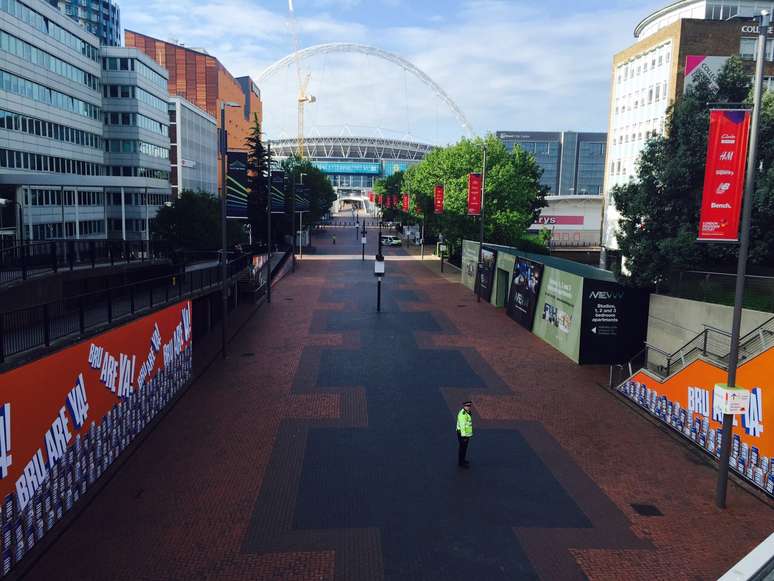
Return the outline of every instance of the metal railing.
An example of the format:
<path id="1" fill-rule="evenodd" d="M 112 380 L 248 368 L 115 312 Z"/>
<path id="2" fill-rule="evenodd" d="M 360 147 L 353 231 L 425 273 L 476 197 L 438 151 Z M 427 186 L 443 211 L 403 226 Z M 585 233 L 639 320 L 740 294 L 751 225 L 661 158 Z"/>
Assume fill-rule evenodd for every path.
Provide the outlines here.
<path id="1" fill-rule="evenodd" d="M 667 292 L 662 293 L 671 296 L 730 306 L 734 304 L 736 274 L 696 271 L 675 272 L 669 279 Z M 769 312 L 774 312 L 774 277 L 768 276 L 746 275 L 745 280 L 745 291 L 743 299 L 743 307 L 750 309 Z"/>
<path id="2" fill-rule="evenodd" d="M 611 367 L 610 376 L 611 386 L 623 374 L 627 374 L 619 383 L 639 370 L 645 369 L 663 380 L 683 369 L 700 357 L 704 357 L 722 368 L 727 369 L 731 350 L 731 333 L 707 325 L 703 330 L 678 349 L 671 353 L 649 344 L 626 364 Z M 774 346 L 774 316 L 740 338 L 739 342 L 738 359 L 739 364 Z"/>
<path id="3" fill-rule="evenodd" d="M 78 268 L 92 268 L 123 263 L 141 262 L 171 258 L 172 254 L 169 245 L 151 241 L 81 240 L 51 240 L 49 241 L 28 243 L 0 250 L 0 284 L 26 279 L 33 276 L 66 270 L 74 270 Z"/>
<path id="4" fill-rule="evenodd" d="M 93 333 L 97 330 L 141 313 L 146 313 L 171 303 L 221 286 L 221 264 L 208 267 L 155 278 L 58 300 L 0 314 L 0 363 L 13 356 L 38 348 L 51 346 L 55 342 L 64 338 L 75 339 Z M 244 254 L 227 264 L 227 278 L 232 279 L 250 266 L 252 257 Z"/>

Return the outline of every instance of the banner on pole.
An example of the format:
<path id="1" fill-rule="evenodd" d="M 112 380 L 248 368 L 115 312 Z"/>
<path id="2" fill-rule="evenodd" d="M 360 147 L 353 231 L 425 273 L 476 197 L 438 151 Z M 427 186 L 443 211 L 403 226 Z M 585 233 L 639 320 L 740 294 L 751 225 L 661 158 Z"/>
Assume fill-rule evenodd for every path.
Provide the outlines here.
<path id="1" fill-rule="evenodd" d="M 733 242 L 738 240 L 740 217 L 743 196 L 745 169 L 749 136 L 750 110 L 711 110 L 709 135 L 703 194 L 699 225 L 698 241 L 718 241 Z"/>
<path id="2" fill-rule="evenodd" d="M 468 215 L 481 215 L 482 186 L 482 175 L 479 173 L 472 173 L 468 175 Z"/>
<path id="3" fill-rule="evenodd" d="M 444 206 L 444 185 L 436 185 L 434 192 L 434 214 L 442 214 Z"/>
<path id="4" fill-rule="evenodd" d="M 373 203 L 374 201 L 374 194 L 373 192 L 369 192 L 369 202 Z"/>
<path id="5" fill-rule="evenodd" d="M 383 202 L 383 197 L 380 193 L 377 198 L 378 204 L 380 206 L 382 206 Z"/>
<path id="6" fill-rule="evenodd" d="M 409 212 L 409 196 L 407 193 L 403 193 L 402 196 L 402 208 L 403 212 Z"/>

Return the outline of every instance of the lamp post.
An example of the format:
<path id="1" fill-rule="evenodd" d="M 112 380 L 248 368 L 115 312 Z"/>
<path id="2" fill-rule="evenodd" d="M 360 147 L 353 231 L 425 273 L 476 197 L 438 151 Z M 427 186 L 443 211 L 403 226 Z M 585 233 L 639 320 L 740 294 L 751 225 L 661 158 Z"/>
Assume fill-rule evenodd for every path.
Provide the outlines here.
<path id="1" fill-rule="evenodd" d="M 485 194 L 486 172 L 487 146 L 484 140 L 483 147 L 483 152 L 481 194 L 480 228 L 480 240 L 478 262 L 476 282 L 473 288 L 476 288 L 477 302 L 481 302 L 481 275 L 483 256 L 484 228 L 484 202 Z"/>
<path id="2" fill-rule="evenodd" d="M 17 201 L 12 199 L 4 198 L 0 198 L 0 207 L 4 207 L 13 204 L 17 205 L 19 209 L 19 218 L 18 222 L 19 228 L 19 245 L 23 244 L 24 237 L 23 208 L 21 204 Z"/>
<path id="3" fill-rule="evenodd" d="M 381 286 L 385 271 L 385 267 L 384 258 L 382 254 L 382 239 L 381 235 L 382 221 L 380 217 L 379 224 L 379 231 L 377 256 L 375 256 L 374 273 L 377 278 L 377 312 L 381 312 Z"/>
<path id="4" fill-rule="evenodd" d="M 226 322 L 228 307 L 227 270 L 227 243 L 226 214 L 227 206 L 226 202 L 227 194 L 227 133 L 225 125 L 225 111 L 226 107 L 240 107 L 240 103 L 225 101 L 220 101 L 220 133 L 221 167 L 222 180 L 221 187 L 221 277 L 222 288 L 221 290 L 222 300 L 222 357 L 226 358 L 227 342 L 227 322 Z"/>
<path id="5" fill-rule="evenodd" d="M 267 207 L 267 260 L 268 264 L 267 281 L 267 303 L 271 303 L 271 284 L 272 280 L 271 249 L 272 242 L 271 229 L 272 199 L 272 183 L 271 160 L 271 144 L 267 144 L 267 168 L 266 185 Z"/>
<path id="6" fill-rule="evenodd" d="M 361 232 L 362 236 L 361 240 L 362 248 L 362 261 L 364 261 L 365 255 L 365 249 L 367 241 L 366 234 L 366 225 L 365 220 L 363 220 L 362 225 L 362 230 Z"/>
<path id="7" fill-rule="evenodd" d="M 770 22 L 770 13 L 764 9 L 756 19 L 759 25 L 757 42 L 754 84 L 754 99 L 751 122 L 745 188 L 743 202 L 740 242 L 736 280 L 735 298 L 732 321 L 730 353 L 728 359 L 728 368 L 727 385 L 731 388 L 736 387 L 736 380 L 744 288 L 750 240 L 751 217 L 756 175 L 758 138 L 762 100 L 763 75 L 766 50 L 767 35 Z M 718 479 L 716 486 L 715 503 L 720 508 L 725 508 L 727 487 L 733 418 L 732 414 L 724 414 L 723 417 Z"/>

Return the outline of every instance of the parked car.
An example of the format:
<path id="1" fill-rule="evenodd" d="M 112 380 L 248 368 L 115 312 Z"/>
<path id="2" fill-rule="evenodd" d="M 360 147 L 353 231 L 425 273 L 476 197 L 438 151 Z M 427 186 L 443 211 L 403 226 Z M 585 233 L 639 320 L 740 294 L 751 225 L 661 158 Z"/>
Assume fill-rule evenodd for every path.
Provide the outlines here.
<path id="1" fill-rule="evenodd" d="M 388 246 L 402 246 L 402 242 L 400 238 L 396 236 L 392 235 L 382 235 L 381 240 L 382 238 L 382 244 Z"/>

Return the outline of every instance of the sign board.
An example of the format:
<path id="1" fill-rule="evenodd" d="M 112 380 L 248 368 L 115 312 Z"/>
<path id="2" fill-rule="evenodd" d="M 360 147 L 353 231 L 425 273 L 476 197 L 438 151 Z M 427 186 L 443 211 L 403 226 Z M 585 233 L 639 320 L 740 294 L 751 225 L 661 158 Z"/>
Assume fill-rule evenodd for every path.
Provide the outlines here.
<path id="1" fill-rule="evenodd" d="M 687 93 L 689 89 L 695 85 L 700 79 L 704 78 L 708 80 L 711 88 L 717 91 L 717 77 L 728 60 L 728 56 L 687 55 L 686 55 L 684 85 L 684 93 Z"/>
<path id="2" fill-rule="evenodd" d="M 735 387 L 728 387 L 727 384 L 720 383 L 715 385 L 714 394 L 714 406 L 721 414 L 738 415 L 746 413 L 750 405 L 750 391 L 743 388 Z"/>
<path id="3" fill-rule="evenodd" d="M 533 325 L 533 333 L 551 345 L 574 361 L 579 362 L 583 277 L 551 267 L 545 266 L 543 273 L 543 280 L 539 291 L 536 315 Z"/>
<path id="4" fill-rule="evenodd" d="M 480 215 L 482 203 L 482 175 L 479 173 L 470 173 L 468 176 L 468 215 Z"/>
<path id="5" fill-rule="evenodd" d="M 312 164 L 326 174 L 349 174 L 372 175 L 381 175 L 381 164 L 377 162 L 334 162 L 312 161 Z"/>
<path id="6" fill-rule="evenodd" d="M 518 257 L 514 263 L 507 307 L 507 312 L 510 317 L 528 330 L 532 329 L 543 273 L 543 264 L 529 260 L 525 258 Z"/>
<path id="7" fill-rule="evenodd" d="M 361 239 L 361 244 L 365 245 L 366 243 L 367 245 L 367 237 L 365 236 L 364 235 Z"/>
<path id="8" fill-rule="evenodd" d="M 436 185 L 434 189 L 434 214 L 442 214 L 444 207 L 444 185 Z"/>
<path id="9" fill-rule="evenodd" d="M 249 186 L 247 170 L 247 153 L 238 151 L 229 151 L 227 157 L 227 182 L 226 215 L 228 219 L 240 219 L 244 220 L 248 218 L 248 204 Z"/>
<path id="10" fill-rule="evenodd" d="M 184 159 L 181 159 L 181 163 L 182 167 L 189 168 L 193 168 L 197 166 L 196 161 L 186 159 L 182 158 Z"/>
<path id="11" fill-rule="evenodd" d="M 497 252 L 484 248 L 481 252 L 481 264 L 479 265 L 478 280 L 482 300 L 489 302 L 491 298 L 497 259 Z"/>
<path id="12" fill-rule="evenodd" d="M 738 236 L 743 193 L 750 120 L 750 110 L 711 110 L 710 115 L 710 124 L 706 165 L 699 225 L 699 241 L 738 241 Z"/>
<path id="13" fill-rule="evenodd" d="M 403 212 L 409 212 L 409 196 L 407 193 L 403 193 L 402 196 L 402 208 Z"/>

